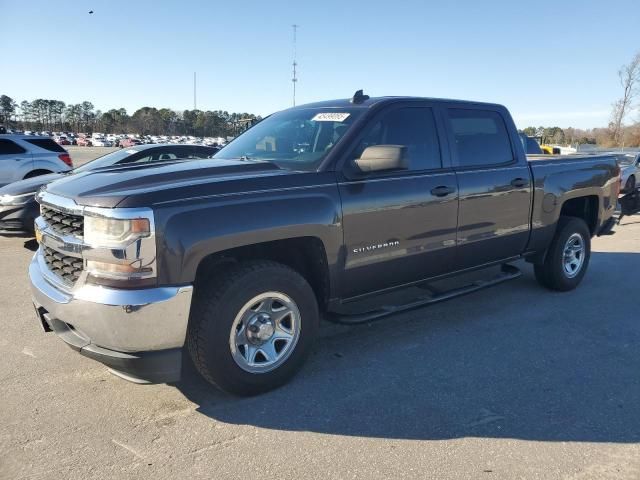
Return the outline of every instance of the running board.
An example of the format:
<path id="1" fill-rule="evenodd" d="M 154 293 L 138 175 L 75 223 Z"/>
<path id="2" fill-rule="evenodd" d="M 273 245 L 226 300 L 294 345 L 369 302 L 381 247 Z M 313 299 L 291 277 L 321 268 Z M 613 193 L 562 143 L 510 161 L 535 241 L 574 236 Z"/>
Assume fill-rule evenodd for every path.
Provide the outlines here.
<path id="1" fill-rule="evenodd" d="M 361 313 L 351 313 L 329 312 L 325 313 L 324 318 L 331 322 L 346 325 L 352 325 L 365 323 L 381 319 L 388 316 L 422 307 L 458 297 L 520 277 L 522 273 L 517 267 L 507 264 L 502 264 L 500 273 L 491 278 L 484 280 L 477 280 L 465 286 L 456 288 L 446 291 L 440 291 L 426 284 L 421 285 L 422 288 L 430 292 L 430 295 L 417 297 L 416 299 L 407 303 L 398 305 L 385 305 L 373 310 L 368 311 Z"/>

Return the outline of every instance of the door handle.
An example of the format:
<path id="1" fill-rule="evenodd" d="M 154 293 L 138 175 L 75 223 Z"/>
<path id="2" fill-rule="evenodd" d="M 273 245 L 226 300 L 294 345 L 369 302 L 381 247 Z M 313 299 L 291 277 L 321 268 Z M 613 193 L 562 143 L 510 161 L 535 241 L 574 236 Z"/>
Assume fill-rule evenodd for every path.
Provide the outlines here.
<path id="1" fill-rule="evenodd" d="M 517 188 L 521 188 L 526 186 L 528 185 L 528 181 L 522 178 L 517 178 L 511 181 L 511 185 Z"/>
<path id="2" fill-rule="evenodd" d="M 445 186 L 440 186 L 436 187 L 431 190 L 431 194 L 437 197 L 443 197 L 455 192 L 455 189 L 451 187 Z"/>

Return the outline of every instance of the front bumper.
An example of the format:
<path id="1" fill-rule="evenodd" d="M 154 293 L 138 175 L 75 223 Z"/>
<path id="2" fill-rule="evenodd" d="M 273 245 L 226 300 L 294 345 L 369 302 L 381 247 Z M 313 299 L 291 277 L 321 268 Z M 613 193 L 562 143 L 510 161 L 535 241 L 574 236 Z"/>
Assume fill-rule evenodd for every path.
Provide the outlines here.
<path id="1" fill-rule="evenodd" d="M 39 252 L 36 252 L 30 265 L 29 272 L 33 301 L 43 326 L 52 330 L 72 348 L 111 367 L 116 373 L 130 380 L 152 382 L 171 382 L 179 379 L 181 366 L 181 351 L 185 341 L 193 287 L 191 285 L 134 290 L 122 290 L 86 284 L 70 292 L 63 290 L 49 280 Z"/>
<path id="2" fill-rule="evenodd" d="M 0 206 L 0 234 L 4 234 L 33 233 L 34 229 L 34 220 L 39 214 L 39 206 L 35 200 L 21 205 L 4 205 Z"/>

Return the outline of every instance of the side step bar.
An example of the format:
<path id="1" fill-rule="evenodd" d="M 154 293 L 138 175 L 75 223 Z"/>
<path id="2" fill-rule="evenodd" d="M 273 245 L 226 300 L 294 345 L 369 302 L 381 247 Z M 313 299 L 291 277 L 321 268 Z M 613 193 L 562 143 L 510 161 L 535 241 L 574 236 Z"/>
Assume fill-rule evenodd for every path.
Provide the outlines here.
<path id="1" fill-rule="evenodd" d="M 385 305 L 373 310 L 368 311 L 361 313 L 350 314 L 337 312 L 329 312 L 325 313 L 324 318 L 330 322 L 346 325 L 354 325 L 366 323 L 381 319 L 387 316 L 437 303 L 464 295 L 511 280 L 518 278 L 522 275 L 521 271 L 515 266 L 507 264 L 502 264 L 500 273 L 486 280 L 477 280 L 465 286 L 445 291 L 440 291 L 425 284 L 420 287 L 430 292 L 430 295 L 420 296 L 414 300 L 404 304 L 396 305 Z"/>

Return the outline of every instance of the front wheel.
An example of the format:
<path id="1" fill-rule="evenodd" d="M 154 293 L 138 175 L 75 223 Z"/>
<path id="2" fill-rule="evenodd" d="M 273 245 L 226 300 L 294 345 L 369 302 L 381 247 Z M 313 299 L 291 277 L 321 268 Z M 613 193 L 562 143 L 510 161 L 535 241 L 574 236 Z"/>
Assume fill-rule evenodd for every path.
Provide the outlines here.
<path id="1" fill-rule="evenodd" d="M 229 393 L 240 395 L 253 395 L 273 389 L 285 383 L 298 371 L 307 356 L 318 329 L 319 317 L 317 302 L 313 290 L 305 279 L 295 271 L 284 265 L 269 261 L 255 261 L 230 265 L 224 273 L 197 283 L 188 332 L 187 347 L 196 368 L 205 379 Z"/>
<path id="2" fill-rule="evenodd" d="M 567 291 L 575 289 L 582 280 L 586 272 L 590 258 L 590 245 L 591 235 L 588 227 L 584 220 L 574 217 L 560 217 L 555 234 L 550 245 L 543 263 L 535 264 L 534 269 L 536 278 L 540 284 L 552 290 Z"/>

